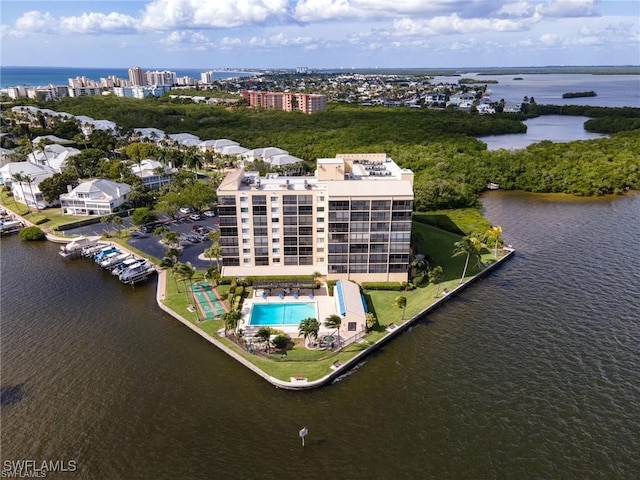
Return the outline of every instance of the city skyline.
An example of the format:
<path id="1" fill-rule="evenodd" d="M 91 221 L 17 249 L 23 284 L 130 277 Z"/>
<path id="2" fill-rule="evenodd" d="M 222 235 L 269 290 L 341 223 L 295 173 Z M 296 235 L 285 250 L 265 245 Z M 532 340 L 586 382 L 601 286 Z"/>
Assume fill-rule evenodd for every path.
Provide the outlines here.
<path id="1" fill-rule="evenodd" d="M 44 1 L 2 1 L 1 50 L 3 65 L 28 66 L 115 67 L 140 65 L 166 65 L 175 68 L 203 68 L 207 65 L 219 65 L 231 68 L 294 68 L 302 65 L 311 68 L 448 68 L 464 66 L 489 67 L 562 65 L 638 65 L 640 61 L 640 6 L 636 1 L 592 0 L 494 0 L 256 0 L 232 1 L 220 4 L 204 0 L 170 0 L 98 2 Z"/>

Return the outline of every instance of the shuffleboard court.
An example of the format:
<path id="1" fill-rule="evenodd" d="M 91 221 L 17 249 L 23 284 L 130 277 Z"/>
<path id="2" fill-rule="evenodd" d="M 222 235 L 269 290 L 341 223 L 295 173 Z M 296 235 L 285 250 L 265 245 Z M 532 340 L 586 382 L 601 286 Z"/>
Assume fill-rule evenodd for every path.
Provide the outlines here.
<path id="1" fill-rule="evenodd" d="M 211 284 L 204 282 L 197 283 L 192 286 L 192 293 L 195 301 L 200 311 L 205 319 L 211 319 L 222 315 L 227 311 L 224 305 L 218 296 L 217 293 Z"/>

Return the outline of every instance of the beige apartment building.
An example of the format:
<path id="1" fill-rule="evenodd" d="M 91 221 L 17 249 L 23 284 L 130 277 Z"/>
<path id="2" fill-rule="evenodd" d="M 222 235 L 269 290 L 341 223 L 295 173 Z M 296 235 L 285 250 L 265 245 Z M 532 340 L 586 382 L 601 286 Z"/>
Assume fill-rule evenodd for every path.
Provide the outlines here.
<path id="1" fill-rule="evenodd" d="M 262 108 L 283 110 L 288 112 L 297 111 L 307 114 L 315 113 L 326 110 L 327 104 L 326 96 L 319 94 L 296 93 L 284 92 L 274 92 L 250 90 L 244 90 L 242 93 L 243 99 L 248 102 L 249 106 Z"/>
<path id="2" fill-rule="evenodd" d="M 411 221 L 413 205 L 413 171 L 400 167 L 384 153 L 340 154 L 333 158 L 318 159 L 315 175 L 306 177 L 287 177 L 271 174 L 261 178 L 257 172 L 245 172 L 242 167 L 229 173 L 218 188 L 218 210 L 220 221 L 223 275 L 233 277 L 313 274 L 319 272 L 331 279 L 346 279 L 356 281 L 407 281 L 410 255 Z"/>

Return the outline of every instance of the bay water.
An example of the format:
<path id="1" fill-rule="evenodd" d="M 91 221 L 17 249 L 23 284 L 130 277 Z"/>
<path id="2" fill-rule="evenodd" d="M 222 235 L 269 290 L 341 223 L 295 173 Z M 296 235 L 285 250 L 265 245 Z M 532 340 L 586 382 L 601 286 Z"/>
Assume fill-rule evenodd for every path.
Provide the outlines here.
<path id="1" fill-rule="evenodd" d="M 638 367 L 640 336 L 640 264 L 639 245 L 640 195 L 583 200 L 497 191 L 482 197 L 486 216 L 504 229 L 504 239 L 518 250 L 516 256 L 480 282 L 461 293 L 337 382 L 315 391 L 299 392 L 277 390 L 155 307 L 155 282 L 132 288 L 120 284 L 89 261 L 60 259 L 53 243 L 22 243 L 16 236 L 1 238 L 1 450 L 3 460 L 75 460 L 78 470 L 51 478 L 124 479 L 205 478 L 494 479 L 631 479 L 640 476 L 640 371 Z M 298 430 L 309 428 L 304 449 L 301 445 Z"/>

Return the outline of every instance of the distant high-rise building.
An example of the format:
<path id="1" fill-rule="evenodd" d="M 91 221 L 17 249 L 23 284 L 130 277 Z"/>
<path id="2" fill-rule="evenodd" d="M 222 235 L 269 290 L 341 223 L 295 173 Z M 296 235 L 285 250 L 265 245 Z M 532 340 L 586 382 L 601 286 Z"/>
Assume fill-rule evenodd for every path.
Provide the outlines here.
<path id="1" fill-rule="evenodd" d="M 141 68 L 136 66 L 137 67 L 130 68 L 128 72 L 129 72 L 129 80 L 133 86 L 147 86 L 146 78 L 145 74 Z"/>
<path id="2" fill-rule="evenodd" d="M 206 72 L 201 72 L 200 77 L 202 83 L 205 84 L 212 84 L 214 80 L 215 75 L 215 71 L 208 71 Z"/>
<path id="3" fill-rule="evenodd" d="M 176 73 L 171 71 L 166 70 L 164 71 L 148 71 L 145 73 L 146 81 L 146 85 L 153 85 L 172 86 L 177 83 L 176 78 Z"/>

